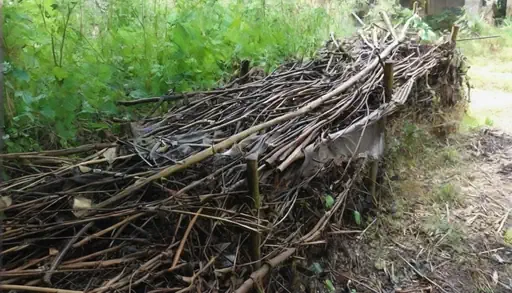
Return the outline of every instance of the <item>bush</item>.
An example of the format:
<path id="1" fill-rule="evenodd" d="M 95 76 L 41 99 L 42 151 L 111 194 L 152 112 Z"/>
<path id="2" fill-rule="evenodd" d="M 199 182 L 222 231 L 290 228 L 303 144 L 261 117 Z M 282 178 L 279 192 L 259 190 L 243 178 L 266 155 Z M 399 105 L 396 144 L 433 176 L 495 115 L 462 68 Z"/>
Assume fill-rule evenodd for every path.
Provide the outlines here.
<path id="1" fill-rule="evenodd" d="M 221 2 L 212 0 L 181 0 L 170 6 L 169 1 L 153 0 L 69 1 L 46 1 L 9 1 L 4 8 L 6 56 L 5 72 L 6 76 L 7 144 L 9 151 L 33 150 L 66 146 L 78 143 L 86 137 L 83 133 L 112 127 L 106 121 L 113 115 L 130 118 L 134 113 L 123 112 L 115 106 L 115 102 L 121 99 L 163 95 L 170 89 L 176 92 L 210 88 L 226 80 L 242 58 L 249 59 L 254 66 L 260 66 L 268 71 L 292 56 L 308 57 L 328 35 L 333 19 L 325 9 L 295 4 L 292 0 L 270 6 L 258 1 L 248 5 L 238 1 Z M 351 26 L 345 21 L 344 32 Z"/>

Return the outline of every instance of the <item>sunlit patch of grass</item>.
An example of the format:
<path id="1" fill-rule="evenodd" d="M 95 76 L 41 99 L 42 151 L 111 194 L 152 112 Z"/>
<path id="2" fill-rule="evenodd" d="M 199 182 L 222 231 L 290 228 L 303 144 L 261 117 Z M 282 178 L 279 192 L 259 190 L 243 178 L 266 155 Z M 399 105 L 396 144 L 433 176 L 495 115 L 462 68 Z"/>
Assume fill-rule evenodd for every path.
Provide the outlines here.
<path id="1" fill-rule="evenodd" d="M 433 193 L 433 199 L 438 203 L 442 204 L 447 203 L 452 203 L 450 204 L 456 203 L 460 201 L 460 190 L 458 187 L 451 183 L 445 183 L 438 187 Z"/>
<path id="2" fill-rule="evenodd" d="M 422 229 L 424 233 L 436 242 L 436 245 L 444 244 L 449 246 L 456 250 L 461 250 L 463 245 L 463 241 L 465 237 L 465 233 L 462 227 L 455 222 L 449 221 L 445 216 L 440 213 L 438 213 L 426 218 L 425 218 L 422 224 Z"/>
<path id="3" fill-rule="evenodd" d="M 478 119 L 472 115 L 468 114 L 464 115 L 462 120 L 460 124 L 460 128 L 459 129 L 461 133 L 466 133 L 474 131 L 482 127 L 483 125 Z"/>
<path id="4" fill-rule="evenodd" d="M 446 163 L 453 164 L 460 162 L 461 158 L 461 156 L 458 150 L 454 147 L 448 147 L 441 152 L 441 156 L 442 160 Z"/>
<path id="5" fill-rule="evenodd" d="M 512 79 L 512 62 L 508 62 L 511 72 L 495 72 L 492 68 L 484 67 L 478 67 L 476 66 L 470 69 L 468 73 L 470 77 L 470 80 L 472 87 L 480 89 L 497 90 L 507 92 L 512 92 L 512 83 L 510 82 Z M 512 55 L 511 58 L 512 61 Z"/>

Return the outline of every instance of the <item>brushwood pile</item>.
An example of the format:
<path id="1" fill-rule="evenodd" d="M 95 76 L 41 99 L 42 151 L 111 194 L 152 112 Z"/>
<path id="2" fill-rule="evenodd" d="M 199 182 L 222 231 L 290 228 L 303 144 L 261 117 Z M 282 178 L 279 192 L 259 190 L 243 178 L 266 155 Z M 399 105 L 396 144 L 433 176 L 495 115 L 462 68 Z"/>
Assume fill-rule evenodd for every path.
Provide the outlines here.
<path id="1" fill-rule="evenodd" d="M 292 287 L 293 278 L 276 268 L 288 265 L 291 258 L 303 255 L 309 245 L 327 240 L 329 232 L 342 231 L 348 200 L 360 198 L 371 160 L 377 160 L 383 156 L 386 124 L 393 122 L 394 114 L 415 111 L 429 113 L 436 107 L 452 107 L 463 100 L 464 62 L 454 43 L 446 38 L 435 43 L 422 43 L 409 21 L 398 27 L 371 25 L 361 30 L 357 36 L 343 40 L 329 39 L 313 59 L 285 63 L 267 75 L 248 74 L 214 90 L 166 95 L 157 99 L 144 99 L 124 102 L 125 107 L 144 103 L 156 109 L 161 103 L 170 101 L 171 107 L 163 116 L 149 112 L 145 119 L 131 123 L 132 137 L 117 142 L 82 146 L 77 148 L 36 153 L 2 154 L 4 166 L 11 179 L 0 185 L 0 203 L 2 255 L 0 290 L 56 292 L 247 292 L 258 284 L 273 292 Z M 254 185 L 247 162 L 256 164 L 260 195 L 257 200 L 249 188 Z M 385 90 L 385 66 L 393 66 L 392 91 Z M 53 287 L 63 291 L 43 291 Z"/>

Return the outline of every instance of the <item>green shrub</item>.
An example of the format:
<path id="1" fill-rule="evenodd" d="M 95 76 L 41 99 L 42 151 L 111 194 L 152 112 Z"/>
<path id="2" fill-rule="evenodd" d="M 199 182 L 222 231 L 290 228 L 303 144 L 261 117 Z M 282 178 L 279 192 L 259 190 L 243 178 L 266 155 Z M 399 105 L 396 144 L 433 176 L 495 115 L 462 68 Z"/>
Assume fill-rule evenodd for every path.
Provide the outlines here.
<path id="1" fill-rule="evenodd" d="M 40 1 L 8 1 L 4 8 L 6 56 L 5 71 L 6 76 L 7 140 L 8 151 L 16 151 L 67 146 L 81 142 L 83 132 L 109 128 L 108 117 L 113 116 L 130 118 L 132 114 L 116 107 L 115 102 L 121 99 L 138 98 L 163 95 L 170 89 L 176 92 L 210 88 L 226 80 L 242 59 L 250 59 L 253 66 L 260 66 L 268 71 L 292 56 L 309 57 L 327 36 L 334 21 L 325 9 L 296 4 L 292 1 L 283 1 L 273 6 L 263 6 L 260 0 L 243 5 L 243 1 L 181 0 L 170 6 L 169 1 L 124 0 L 95 1 L 44 0 Z M 346 22 L 341 31 L 350 31 L 351 22 Z"/>

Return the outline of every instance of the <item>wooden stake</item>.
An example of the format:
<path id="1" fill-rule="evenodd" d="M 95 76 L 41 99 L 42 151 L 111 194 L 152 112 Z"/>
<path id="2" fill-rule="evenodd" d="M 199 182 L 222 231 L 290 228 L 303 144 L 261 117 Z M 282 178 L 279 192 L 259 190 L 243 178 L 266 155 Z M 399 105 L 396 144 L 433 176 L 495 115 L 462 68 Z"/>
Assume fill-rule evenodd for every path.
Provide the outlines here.
<path id="1" fill-rule="evenodd" d="M 388 103 L 392 100 L 393 86 L 393 80 L 394 76 L 393 67 L 394 62 L 390 61 L 386 61 L 384 65 L 384 75 L 383 79 L 384 87 L 384 103 Z M 377 178 L 379 165 L 379 161 L 376 157 L 372 162 L 370 175 L 371 181 L 371 192 L 372 200 L 376 203 L 377 185 Z M 384 140 L 386 122 L 387 118 L 383 117 L 377 123 L 379 131 L 382 136 Z"/>
<path id="2" fill-rule="evenodd" d="M 386 61 L 384 65 L 384 76 L 383 81 L 384 79 L 385 98 L 384 102 L 386 103 L 392 100 L 393 82 L 394 75 L 393 68 L 394 62 L 392 61 Z"/>
<path id="3" fill-rule="evenodd" d="M 249 60 L 242 60 L 240 64 L 240 67 L 239 78 L 241 78 L 248 74 L 249 70 L 250 62 Z"/>
<path id="4" fill-rule="evenodd" d="M 450 39 L 451 43 L 455 44 L 456 43 L 457 37 L 460 27 L 457 25 L 453 25 L 452 28 L 451 33 L 451 37 Z"/>
<path id="5" fill-rule="evenodd" d="M 258 160 L 256 155 L 251 155 L 246 158 L 247 162 L 247 183 L 251 197 L 253 202 L 252 206 L 257 217 L 258 225 L 260 221 L 259 222 L 261 203 L 261 198 L 259 190 Z M 259 232 L 251 232 L 251 255 L 252 261 L 256 262 L 254 265 L 254 269 L 257 270 L 261 267 L 260 258 L 261 260 L 261 253 L 260 249 L 261 243 L 261 236 Z"/>

